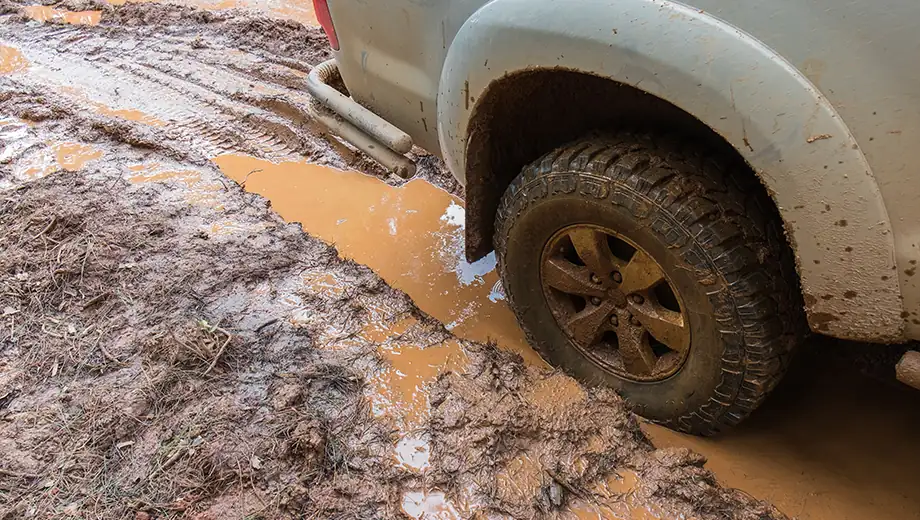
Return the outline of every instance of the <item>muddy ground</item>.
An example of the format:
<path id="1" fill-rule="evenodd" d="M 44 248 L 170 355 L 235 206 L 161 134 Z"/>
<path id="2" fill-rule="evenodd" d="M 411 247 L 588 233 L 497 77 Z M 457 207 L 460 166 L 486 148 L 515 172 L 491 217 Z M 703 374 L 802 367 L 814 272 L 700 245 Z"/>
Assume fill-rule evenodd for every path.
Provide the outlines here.
<path id="1" fill-rule="evenodd" d="M 284 221 L 266 199 L 246 191 L 270 165 L 313 164 L 361 171 L 393 187 L 411 188 L 339 142 L 321 134 L 309 119 L 309 99 L 300 88 L 310 65 L 328 57 L 324 38 L 317 29 L 240 10 L 214 13 L 185 7 L 143 4 L 114 7 L 90 0 L 70 0 L 52 7 L 65 11 L 101 10 L 98 25 L 70 25 L 62 15 L 39 24 L 23 7 L 5 0 L 0 18 L 0 321 L 0 518 L 740 518 L 786 518 L 771 505 L 718 484 L 700 456 L 684 448 L 655 449 L 623 402 L 610 392 L 583 388 L 569 378 L 489 344 L 467 340 L 365 266 L 343 259 L 332 240 L 323 241 Z M 461 190 L 436 159 L 418 152 L 420 177 L 454 195 Z M 241 164 L 233 173 L 218 166 Z"/>

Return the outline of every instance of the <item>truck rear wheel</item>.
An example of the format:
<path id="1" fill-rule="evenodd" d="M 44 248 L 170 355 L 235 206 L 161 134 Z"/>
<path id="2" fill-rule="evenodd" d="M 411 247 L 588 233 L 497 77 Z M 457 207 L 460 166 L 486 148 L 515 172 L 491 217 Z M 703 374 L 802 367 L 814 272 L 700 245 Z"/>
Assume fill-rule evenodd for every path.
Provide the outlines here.
<path id="1" fill-rule="evenodd" d="M 610 385 L 625 397 L 641 415 L 675 429 L 707 436 L 739 422 L 755 408 L 783 376 L 792 347 L 797 343 L 798 296 L 788 250 L 773 209 L 759 185 L 747 188 L 733 184 L 744 176 L 727 174 L 723 163 L 675 143 L 659 143 L 646 136 L 626 135 L 584 140 L 559 148 L 526 167 L 506 190 L 497 213 L 495 243 L 501 276 L 510 302 L 532 345 L 549 361 L 585 383 Z"/>

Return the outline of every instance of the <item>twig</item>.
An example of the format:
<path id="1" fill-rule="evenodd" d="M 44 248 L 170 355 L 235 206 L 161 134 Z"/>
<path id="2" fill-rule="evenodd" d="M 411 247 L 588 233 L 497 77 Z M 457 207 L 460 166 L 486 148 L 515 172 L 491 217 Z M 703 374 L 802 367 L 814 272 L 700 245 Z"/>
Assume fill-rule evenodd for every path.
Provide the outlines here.
<path id="1" fill-rule="evenodd" d="M 806 142 L 810 144 L 820 140 L 831 139 L 833 135 L 827 134 L 818 134 L 820 135 L 815 135 L 810 137 L 806 139 Z"/>
<path id="2" fill-rule="evenodd" d="M 110 353 L 105 348 L 101 343 L 101 339 L 103 335 L 101 332 L 97 340 L 97 344 L 104 358 L 111 362 L 121 365 L 126 364 L 120 360 Z"/>
<path id="3" fill-rule="evenodd" d="M 104 292 L 100 294 L 87 301 L 83 306 L 82 309 L 85 310 L 109 296 L 111 294 L 108 292 Z"/>
<path id="4" fill-rule="evenodd" d="M 241 188 L 245 191 L 246 186 L 247 181 L 248 183 L 249 176 L 255 173 L 261 172 L 264 170 L 262 169 L 254 169 L 248 173 L 240 183 Z"/>
<path id="5" fill-rule="evenodd" d="M 56 227 L 58 220 L 56 214 L 47 225 L 36 235 L 31 238 L 30 241 L 34 240 L 40 237 L 45 234 L 50 232 Z"/>
<path id="6" fill-rule="evenodd" d="M 206 370 L 204 371 L 202 375 L 207 375 L 216 365 L 218 361 L 224 352 L 226 348 L 232 339 L 232 335 L 223 329 L 215 326 L 214 330 L 218 331 L 226 335 L 226 339 L 222 345 Z"/>
<path id="7" fill-rule="evenodd" d="M 157 468 L 148 476 L 148 480 L 151 480 L 160 473 L 166 470 L 170 467 L 183 455 L 188 452 L 188 450 L 191 445 L 189 441 L 184 439 L 184 440 L 180 442 L 175 452 L 161 465 Z"/>
<path id="8" fill-rule="evenodd" d="M 86 264 L 89 257 L 90 252 L 94 244 L 90 243 L 84 252 L 83 261 L 82 259 L 80 274 L 80 278 L 81 284 L 84 277 Z"/>
<path id="9" fill-rule="evenodd" d="M 0 468 L 0 475 L 4 475 L 9 477 L 18 478 L 32 479 L 36 479 L 40 477 L 40 475 L 31 473 L 17 472 Z"/>

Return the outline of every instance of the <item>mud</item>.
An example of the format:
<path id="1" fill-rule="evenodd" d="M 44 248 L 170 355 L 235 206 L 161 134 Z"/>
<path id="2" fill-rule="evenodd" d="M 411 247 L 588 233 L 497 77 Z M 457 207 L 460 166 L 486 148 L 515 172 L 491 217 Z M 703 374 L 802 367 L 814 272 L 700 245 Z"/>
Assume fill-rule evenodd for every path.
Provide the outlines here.
<path id="1" fill-rule="evenodd" d="M 73 11 L 62 9 L 56 9 L 48 6 L 40 5 L 26 6 L 22 12 L 30 19 L 40 22 L 51 22 L 78 25 L 94 25 L 99 23 L 101 16 L 101 11 Z"/>
<path id="2" fill-rule="evenodd" d="M 684 448 L 655 449 L 639 431 L 637 419 L 610 390 L 584 390 L 568 377 L 524 364 L 519 356 L 490 347 L 473 353 L 464 375 L 454 372 L 443 375 L 431 391 L 432 416 L 431 431 L 432 470 L 428 473 L 433 482 L 493 514 L 503 514 L 515 518 L 537 518 L 561 509 L 570 499 L 581 500 L 575 512 L 585 519 L 593 511 L 617 519 L 616 509 L 632 518 L 781 518 L 785 517 L 766 503 L 756 503 L 739 491 L 720 488 L 713 474 L 702 467 L 705 459 Z M 636 476 L 628 490 L 616 492 L 622 474 Z M 613 478 L 613 489 L 606 483 Z"/>
<path id="3" fill-rule="evenodd" d="M 751 476 L 767 464 L 741 447 L 710 462 L 683 447 L 691 442 L 677 437 L 670 448 L 654 449 L 623 402 L 608 392 L 589 390 L 550 370 L 527 348 L 506 306 L 490 259 L 471 265 L 463 261 L 460 189 L 435 158 L 417 154 L 421 176 L 409 182 L 387 175 L 351 148 L 319 132 L 309 119 L 301 81 L 311 65 L 330 55 L 319 30 L 241 10 L 210 12 L 189 7 L 73 1 L 53 9 L 102 11 L 96 26 L 28 22 L 19 5 L 4 3 L 0 20 L 0 49 L 15 48 L 19 65 L 0 76 L 0 189 L 0 265 L 0 443 L 0 519 L 27 516 L 124 518 L 141 512 L 157 518 L 465 518 L 472 517 L 645 518 L 785 518 L 770 505 L 718 484 L 714 476 L 786 505 L 803 493 L 784 484 L 797 467 L 787 451 L 770 452 L 790 468 L 766 478 L 780 493 L 766 493 Z M 884 499 L 903 508 L 912 504 L 909 493 Z M 802 506 L 801 518 L 836 518 Z M 899 491 L 913 485 L 909 475 L 900 474 Z M 829 484 L 833 504 L 847 504 Z M 870 507 L 852 511 L 906 511 Z M 744 469 L 725 471 L 724 460 Z"/>
<path id="4" fill-rule="evenodd" d="M 17 72 L 21 72 L 27 69 L 29 65 L 27 60 L 23 57 L 21 52 L 15 47 L 0 45 L 0 74 L 9 74 Z"/>
<path id="5" fill-rule="evenodd" d="M 890 372 L 897 359 L 897 347 L 889 358 L 879 355 L 879 345 L 862 345 L 814 339 L 800 355 L 784 381 L 758 411 L 736 429 L 717 439 L 697 439 L 647 424 L 644 429 L 658 446 L 686 446 L 707 456 L 708 465 L 724 484 L 742 489 L 759 498 L 771 501 L 790 516 L 801 519 L 829 520 L 890 519 L 920 519 L 920 481 L 914 469 L 920 466 L 920 453 L 914 441 L 920 422 L 920 393 L 897 383 Z"/>
<path id="6" fill-rule="evenodd" d="M 0 468 L 8 477 L 0 503 L 3 518 L 77 516 L 117 518 L 144 513 L 158 518 L 297 517 L 394 518 L 439 513 L 460 517 L 491 510 L 550 511 L 526 503 L 543 495 L 491 498 L 455 491 L 456 477 L 442 478 L 440 457 L 463 453 L 450 435 L 470 438 L 462 428 L 450 434 L 439 425 L 444 398 L 464 403 L 463 385 L 527 389 L 541 377 L 562 378 L 579 401 L 583 391 L 571 380 L 524 365 L 493 348 L 457 339 L 368 269 L 339 258 L 336 250 L 279 219 L 261 197 L 246 194 L 231 183 L 213 193 L 222 208 L 185 202 L 187 191 L 221 183 L 216 167 L 181 170 L 166 156 L 99 138 L 93 145 L 106 153 L 77 172 L 62 171 L 8 190 L 0 209 L 3 285 L 2 409 Z M 590 447 L 595 457 L 652 450 L 620 400 L 608 394 L 604 402 L 585 401 L 580 413 L 598 413 L 623 425 L 616 438 L 633 439 L 636 445 L 559 444 L 546 449 L 541 461 L 559 468 Z M 536 433 L 549 410 L 542 399 L 556 393 L 536 384 L 526 395 L 539 404 L 517 414 Z M 607 467 L 586 458 L 577 483 L 604 478 Z M 525 448 L 533 439 L 509 426 L 510 432 L 497 436 Z M 28 128 L 46 143 L 60 136 L 46 123 Z M 684 500 L 656 506 L 677 514 L 697 508 Z M 479 465 L 450 471 L 475 480 L 486 474 Z M 501 368 L 502 385 L 483 379 L 484 366 Z M 557 491 L 552 505 L 562 512 L 571 498 Z M 768 506 L 724 504 L 734 514 Z M 429 405 L 427 387 L 436 387 Z M 480 451 L 470 445 L 472 462 Z"/>
<path id="7" fill-rule="evenodd" d="M 530 349 L 503 299 L 493 255 L 473 264 L 466 262 L 463 252 L 463 211 L 460 199 L 422 180 L 413 180 L 397 188 L 355 171 L 342 172 L 299 161 L 277 163 L 238 155 L 222 155 L 213 160 L 226 175 L 244 185 L 247 190 L 271 199 L 273 209 L 286 220 L 300 223 L 306 232 L 336 246 L 343 256 L 365 265 L 372 265 L 378 274 L 391 285 L 407 293 L 423 311 L 445 324 L 447 328 L 460 337 L 481 342 L 493 341 L 524 356 L 531 363 L 542 364 L 542 360 Z"/>

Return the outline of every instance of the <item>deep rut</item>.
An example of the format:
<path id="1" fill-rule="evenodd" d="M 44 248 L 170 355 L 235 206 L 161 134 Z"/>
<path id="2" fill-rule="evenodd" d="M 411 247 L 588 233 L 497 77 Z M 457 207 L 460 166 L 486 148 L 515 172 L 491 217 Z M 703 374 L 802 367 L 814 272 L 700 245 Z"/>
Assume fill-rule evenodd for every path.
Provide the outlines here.
<path id="1" fill-rule="evenodd" d="M 0 78 L 3 89 L 53 94 L 57 103 L 73 110 L 90 112 L 149 124 L 152 132 L 209 158 L 226 153 L 244 153 L 270 159 L 282 159 L 302 156 L 322 160 L 328 145 L 316 145 L 317 129 L 309 124 L 309 96 L 299 90 L 300 82 L 312 65 L 306 61 L 298 62 L 296 68 L 286 66 L 292 59 L 262 50 L 244 51 L 218 35 L 192 30 L 182 26 L 154 27 L 126 34 L 122 27 L 64 27 L 48 24 L 24 24 L 6 19 L 0 25 L 3 44 L 19 47 L 29 64 L 28 74 L 17 74 Z M 320 54 L 325 41 L 310 42 Z M 280 103 L 252 103 L 264 99 L 285 100 Z"/>

